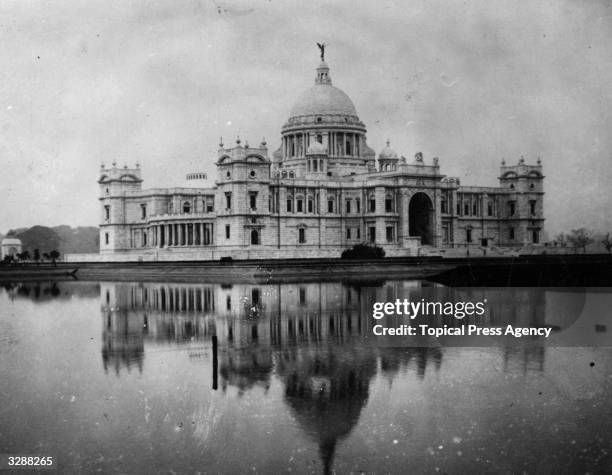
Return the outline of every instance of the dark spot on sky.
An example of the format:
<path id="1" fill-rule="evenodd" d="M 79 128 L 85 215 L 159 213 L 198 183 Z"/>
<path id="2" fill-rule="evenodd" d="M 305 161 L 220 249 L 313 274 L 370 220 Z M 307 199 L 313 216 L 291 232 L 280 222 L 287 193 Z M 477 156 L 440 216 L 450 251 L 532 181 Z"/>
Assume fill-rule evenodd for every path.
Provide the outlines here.
<path id="1" fill-rule="evenodd" d="M 596 363 L 592 362 L 590 364 L 591 367 L 594 367 L 596 365 L 594 364 Z"/>
<path id="2" fill-rule="evenodd" d="M 542 395 L 542 392 L 540 391 L 539 390 L 538 395 Z"/>
<path id="3" fill-rule="evenodd" d="M 37 56 L 37 59 L 40 59 L 40 56 Z"/>

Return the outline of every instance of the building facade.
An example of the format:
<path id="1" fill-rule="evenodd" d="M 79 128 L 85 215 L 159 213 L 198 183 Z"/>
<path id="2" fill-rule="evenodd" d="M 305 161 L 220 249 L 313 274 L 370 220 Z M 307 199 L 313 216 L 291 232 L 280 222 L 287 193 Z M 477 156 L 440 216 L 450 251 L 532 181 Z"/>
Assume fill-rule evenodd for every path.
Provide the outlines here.
<path id="1" fill-rule="evenodd" d="M 378 155 L 367 144 L 366 129 L 349 97 L 332 84 L 329 67 L 322 61 L 316 70 L 315 84 L 299 96 L 281 130 L 281 147 L 270 155 L 265 141 L 253 148 L 239 139 L 230 146 L 219 144 L 215 185 L 205 185 L 206 175 L 197 172 L 187 175 L 187 185 L 181 188 L 142 189 L 141 167 L 101 167 L 99 180 L 101 220 L 100 227 L 100 260 L 213 260 L 228 256 L 235 259 L 260 258 L 339 257 L 343 250 L 363 241 L 383 247 L 387 256 L 403 256 L 437 252 L 442 248 L 473 247 L 483 248 L 533 245 L 540 242 L 543 225 L 543 178 L 541 162 L 529 166 L 522 157 L 515 165 L 501 164 L 498 187 L 461 186 L 459 180 L 442 175 L 438 159 L 426 160 L 420 152 L 410 161 L 396 152 L 388 142 Z"/>

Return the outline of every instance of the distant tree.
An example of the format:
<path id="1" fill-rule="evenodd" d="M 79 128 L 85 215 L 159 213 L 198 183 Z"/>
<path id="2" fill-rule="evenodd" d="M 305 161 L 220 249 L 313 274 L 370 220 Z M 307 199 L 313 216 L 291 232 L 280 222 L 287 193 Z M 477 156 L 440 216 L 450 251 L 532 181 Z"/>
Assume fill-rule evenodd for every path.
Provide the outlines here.
<path id="1" fill-rule="evenodd" d="M 555 242 L 558 243 L 559 246 L 564 247 L 567 245 L 567 240 L 568 236 L 567 235 L 563 233 L 559 233 L 555 238 Z"/>
<path id="2" fill-rule="evenodd" d="M 33 257 L 34 261 L 38 264 L 41 258 L 40 251 L 37 247 L 36 249 L 34 249 Z"/>
<path id="3" fill-rule="evenodd" d="M 612 240 L 611 233 L 608 232 L 602 241 L 601 241 L 608 253 L 612 253 Z"/>
<path id="4" fill-rule="evenodd" d="M 21 253 L 21 260 L 25 261 L 30 260 L 31 256 L 29 251 L 27 250 L 26 250 Z"/>
<path id="5" fill-rule="evenodd" d="M 592 243 L 594 240 L 592 236 L 592 232 L 584 228 L 579 228 L 571 231 L 571 232 L 567 237 L 567 239 L 570 244 L 575 250 L 576 253 L 578 248 L 582 248 L 584 253 L 586 253 L 586 246 Z"/>
<path id="6" fill-rule="evenodd" d="M 54 265 L 56 265 L 56 260 L 60 257 L 60 253 L 56 250 L 52 250 L 49 254 L 49 256 L 51 259 Z"/>
<path id="7" fill-rule="evenodd" d="M 46 260 L 50 260 L 50 258 L 49 253 L 45 253 L 47 252 L 43 253 L 43 259 Z"/>

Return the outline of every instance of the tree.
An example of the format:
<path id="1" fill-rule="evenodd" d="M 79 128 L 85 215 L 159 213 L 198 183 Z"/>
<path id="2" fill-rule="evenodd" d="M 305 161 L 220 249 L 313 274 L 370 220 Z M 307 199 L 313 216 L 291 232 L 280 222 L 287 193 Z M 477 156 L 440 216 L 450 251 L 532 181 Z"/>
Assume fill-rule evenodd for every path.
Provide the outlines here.
<path id="1" fill-rule="evenodd" d="M 572 245 L 576 253 L 578 248 L 582 248 L 584 253 L 586 253 L 586 246 L 590 244 L 594 241 L 592 237 L 592 232 L 585 228 L 573 229 L 567 237 L 568 242 Z"/>
<path id="2" fill-rule="evenodd" d="M 33 258 L 36 262 L 38 264 L 41 258 L 40 253 L 40 251 L 37 247 L 34 251 Z"/>
<path id="3" fill-rule="evenodd" d="M 56 250 L 52 250 L 49 254 L 49 256 L 51 259 L 54 265 L 56 265 L 56 260 L 60 257 L 60 253 Z"/>
<path id="4" fill-rule="evenodd" d="M 555 241 L 557 242 L 559 246 L 564 247 L 567 245 L 567 235 L 563 234 L 565 233 L 560 233 L 555 237 Z"/>
<path id="5" fill-rule="evenodd" d="M 612 253 L 612 239 L 611 234 L 609 231 L 601 242 L 604 246 L 608 252 L 608 253 Z"/>

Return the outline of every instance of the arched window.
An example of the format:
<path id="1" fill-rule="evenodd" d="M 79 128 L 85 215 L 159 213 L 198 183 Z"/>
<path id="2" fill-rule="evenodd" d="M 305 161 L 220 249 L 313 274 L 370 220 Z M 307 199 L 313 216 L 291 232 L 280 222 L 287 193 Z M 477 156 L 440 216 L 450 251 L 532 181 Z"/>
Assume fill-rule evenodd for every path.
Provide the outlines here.
<path id="1" fill-rule="evenodd" d="M 188 202 L 184 202 L 183 207 L 183 212 L 186 213 L 190 213 L 191 207 L 190 203 Z"/>
<path id="2" fill-rule="evenodd" d="M 258 230 L 254 229 L 251 232 L 251 244 L 254 245 L 258 245 L 259 243 L 259 234 Z"/>

